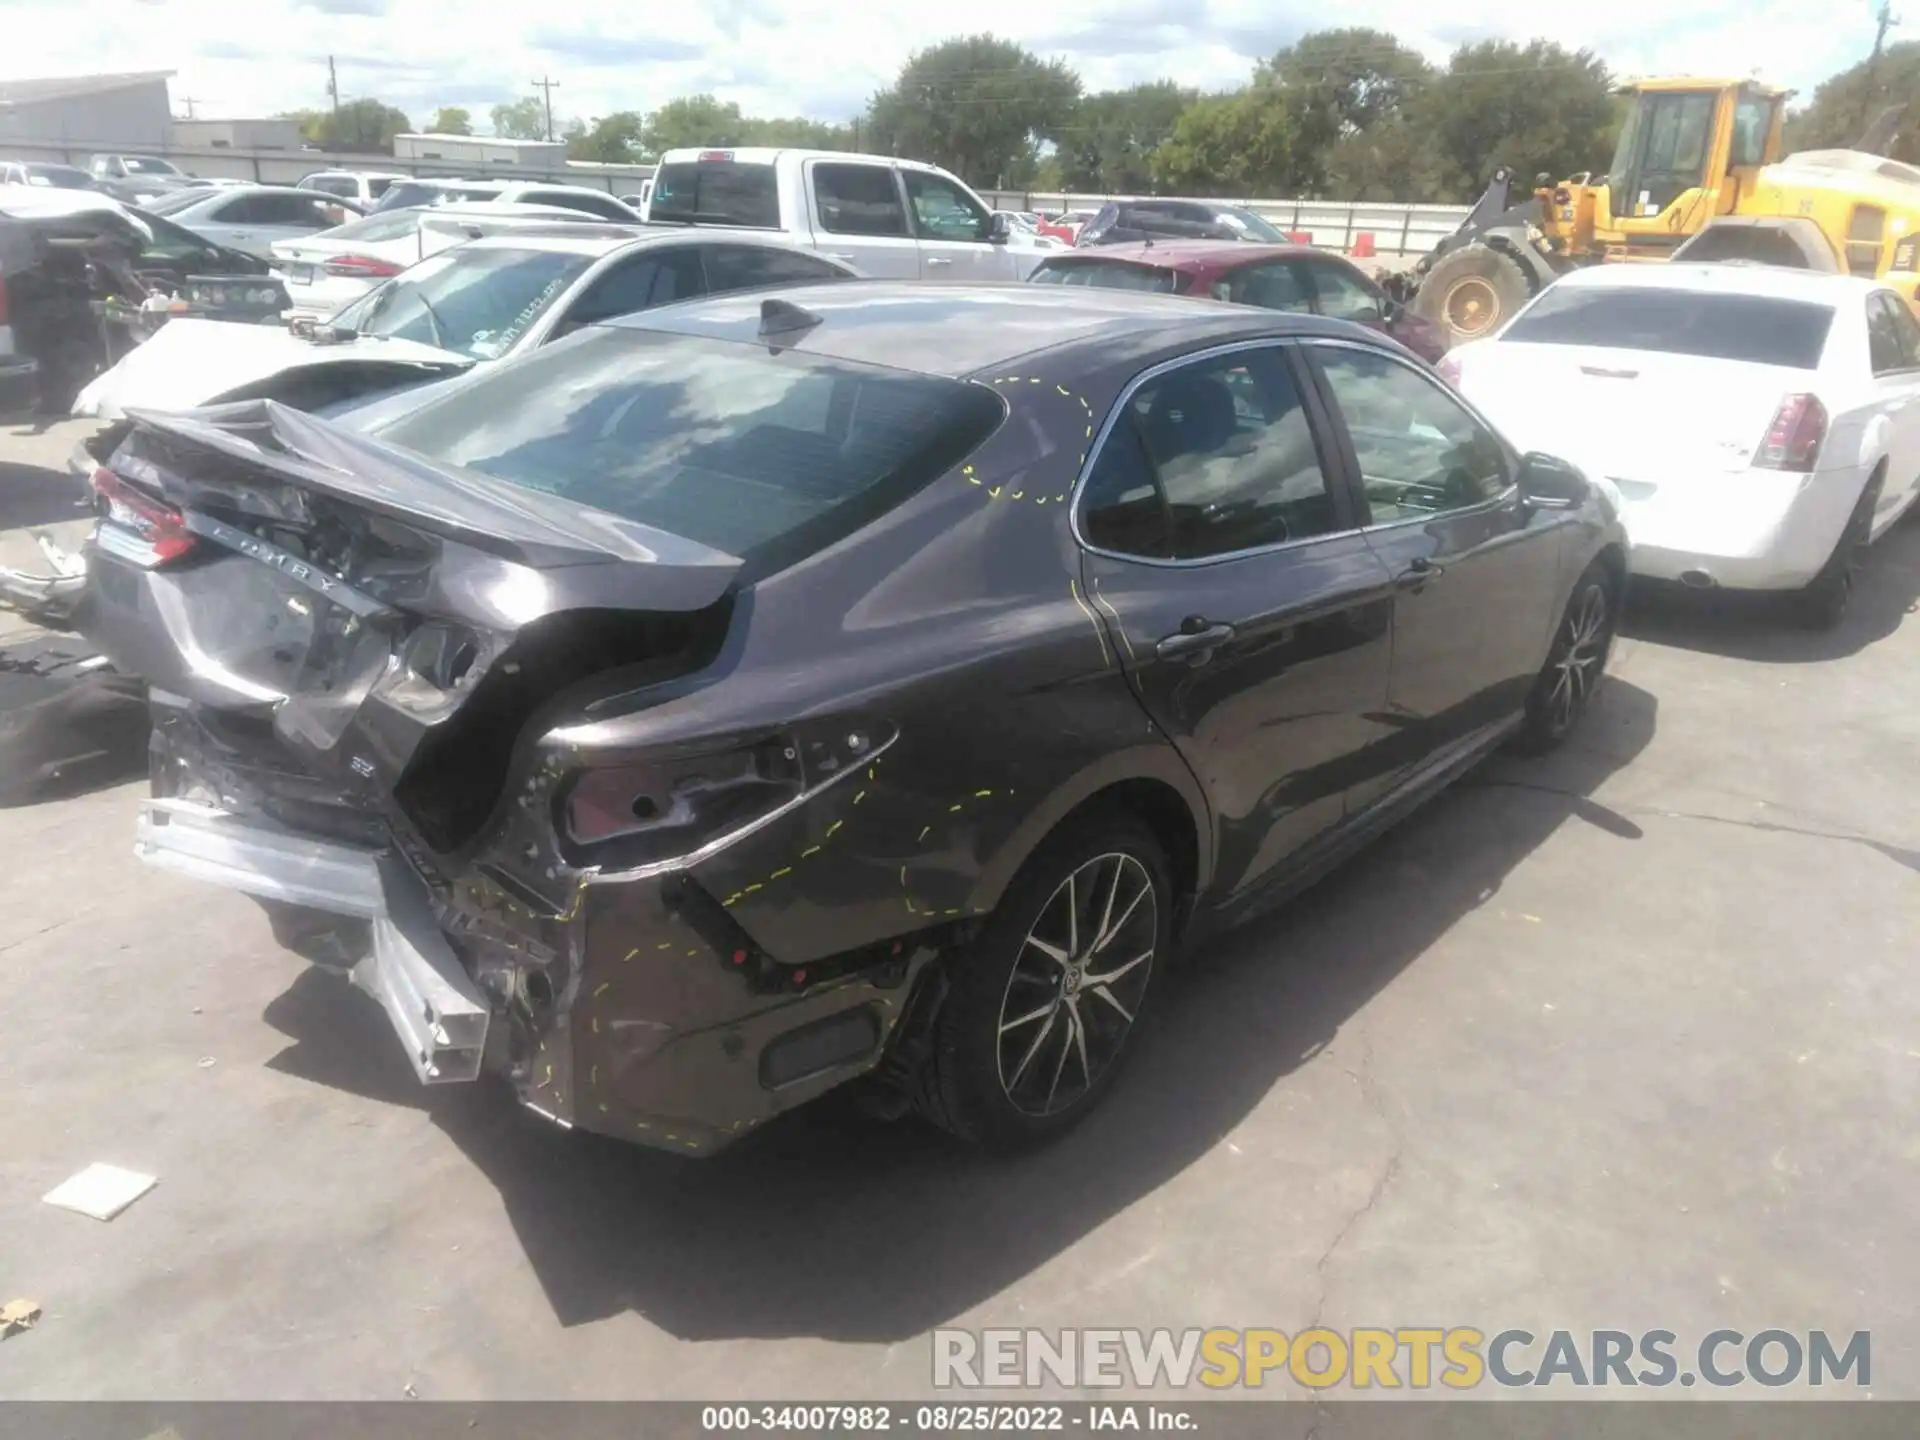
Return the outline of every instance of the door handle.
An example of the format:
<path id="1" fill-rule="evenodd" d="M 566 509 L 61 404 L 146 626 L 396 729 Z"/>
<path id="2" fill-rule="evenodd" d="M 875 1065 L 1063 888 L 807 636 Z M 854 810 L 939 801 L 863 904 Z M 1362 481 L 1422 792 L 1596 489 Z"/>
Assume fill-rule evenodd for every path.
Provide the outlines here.
<path id="1" fill-rule="evenodd" d="M 1445 574 L 1445 567 L 1435 563 L 1425 557 L 1417 557 L 1409 563 L 1408 568 L 1395 577 L 1396 588 L 1417 589 L 1429 581 Z"/>
<path id="2" fill-rule="evenodd" d="M 931 256 L 926 258 L 926 262 L 928 266 L 950 266 L 953 262 L 950 257 Z"/>
<path id="3" fill-rule="evenodd" d="M 855 262 L 856 257 L 853 253 L 847 252 L 827 252 L 827 258 L 851 264 Z"/>
<path id="4" fill-rule="evenodd" d="M 1184 623 L 1181 631 L 1163 638 L 1156 644 L 1156 656 L 1168 660 L 1187 658 L 1197 665 L 1211 659 L 1213 650 L 1232 639 L 1236 632 L 1233 626 L 1226 624 L 1210 624 L 1196 617 Z"/>

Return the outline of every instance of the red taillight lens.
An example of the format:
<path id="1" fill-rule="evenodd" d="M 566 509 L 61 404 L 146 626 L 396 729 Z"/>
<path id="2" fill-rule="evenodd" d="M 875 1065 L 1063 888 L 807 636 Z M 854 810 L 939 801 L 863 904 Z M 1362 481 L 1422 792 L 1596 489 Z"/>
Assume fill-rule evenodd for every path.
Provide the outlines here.
<path id="1" fill-rule="evenodd" d="M 321 265 L 322 272 L 330 276 L 345 278 L 376 279 L 389 278 L 400 274 L 402 267 L 378 258 L 359 255 L 344 255 L 331 258 Z"/>
<path id="2" fill-rule="evenodd" d="M 197 538 L 187 529 L 180 511 L 134 487 L 109 469 L 100 466 L 91 473 L 91 488 L 106 506 L 106 522 L 132 533 L 145 546 L 142 553 L 133 556 L 121 548 L 115 551 L 152 569 L 184 556 L 194 548 Z"/>
<path id="3" fill-rule="evenodd" d="M 1794 394 L 1785 397 L 1778 408 L 1752 461 L 1753 466 L 1787 471 L 1808 472 L 1813 470 L 1828 427 L 1828 414 L 1818 398 L 1810 394 Z"/>

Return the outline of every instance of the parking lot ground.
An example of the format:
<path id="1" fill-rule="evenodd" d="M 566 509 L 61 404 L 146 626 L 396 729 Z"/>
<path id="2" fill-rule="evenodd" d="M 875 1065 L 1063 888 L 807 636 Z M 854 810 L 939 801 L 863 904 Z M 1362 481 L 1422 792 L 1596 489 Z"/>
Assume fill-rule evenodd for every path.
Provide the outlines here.
<path id="1" fill-rule="evenodd" d="M 1920 1397 L 1920 973 L 1920 523 L 1907 522 L 1875 551 L 1854 615 L 1837 635 L 1797 633 L 1764 608 L 1662 596 L 1637 605 L 1602 701 L 1575 745 L 1542 762 L 1498 758 L 1284 912 L 1194 957 L 1106 1107 L 1053 1149 L 1012 1161 L 978 1160 L 916 1126 L 876 1127 L 831 1104 L 795 1116 L 712 1162 L 684 1162 L 556 1130 L 485 1085 L 421 1090 L 371 1001 L 276 950 L 250 901 L 144 869 L 131 858 L 131 786 L 0 812 L 0 1296 L 38 1299 L 41 1325 L 0 1345 L 0 1394 L 18 1398 L 914 1397 L 930 1393 L 931 1326 L 1453 1326 L 1677 1331 L 1683 1347 L 1715 1329 L 1871 1330 L 1875 1395 Z M 43 1192 L 94 1160 L 154 1173 L 159 1187 L 107 1225 L 40 1204 Z M 0 476 L 12 485 L 32 443 L 0 436 Z"/>

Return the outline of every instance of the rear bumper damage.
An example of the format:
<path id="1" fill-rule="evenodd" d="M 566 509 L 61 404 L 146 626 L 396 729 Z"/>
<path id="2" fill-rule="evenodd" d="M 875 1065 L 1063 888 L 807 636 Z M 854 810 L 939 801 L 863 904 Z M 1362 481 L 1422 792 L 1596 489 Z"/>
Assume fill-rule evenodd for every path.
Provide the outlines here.
<path id="1" fill-rule="evenodd" d="M 239 767 L 192 715 L 157 696 L 156 795 L 141 804 L 136 845 L 137 858 L 173 874 L 238 890 L 277 907 L 297 907 L 307 933 L 326 928 L 334 964 L 379 1004 L 422 1084 L 468 1083 L 487 1071 L 508 1078 L 522 1104 L 559 1123 L 689 1154 L 712 1153 L 776 1115 L 875 1068 L 933 949 L 895 944 L 834 964 L 771 977 L 765 955 L 747 956 L 719 904 L 684 870 L 644 878 L 580 876 L 565 914 L 550 914 L 489 878 L 484 860 L 449 880 L 414 843 L 352 843 L 281 823 L 285 786 Z"/>

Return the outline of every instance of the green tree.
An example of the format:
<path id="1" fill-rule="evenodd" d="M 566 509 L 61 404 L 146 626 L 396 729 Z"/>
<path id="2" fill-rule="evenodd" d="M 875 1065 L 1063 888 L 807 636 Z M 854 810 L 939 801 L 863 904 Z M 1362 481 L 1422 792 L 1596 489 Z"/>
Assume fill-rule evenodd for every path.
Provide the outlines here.
<path id="1" fill-rule="evenodd" d="M 547 120 L 545 106 L 540 98 L 531 96 L 518 101 L 494 106 L 489 112 L 494 134 L 502 138 L 525 140 L 544 140 L 547 136 Z"/>
<path id="2" fill-rule="evenodd" d="M 740 146 L 748 143 L 748 123 L 735 102 L 722 103 L 709 93 L 671 100 L 647 116 L 642 133 L 642 147 L 648 156 L 656 159 L 668 150 L 679 148 Z"/>
<path id="3" fill-rule="evenodd" d="M 1535 40 L 1524 46 L 1504 41 L 1488 41 L 1460 47 L 1451 57 L 1446 71 L 1421 89 L 1409 106 L 1410 117 L 1433 137 L 1439 159 L 1435 182 L 1448 198 L 1467 199 L 1479 193 L 1497 164 L 1510 165 L 1520 182 L 1529 186 L 1539 172 L 1558 178 L 1578 170 L 1603 170 L 1610 154 L 1614 114 L 1611 79 L 1604 64 L 1588 50 L 1569 51 L 1551 41 Z"/>
<path id="4" fill-rule="evenodd" d="M 570 159 L 603 163 L 634 163 L 640 160 L 645 120 L 638 112 L 620 111 L 594 120 L 589 126 L 575 120 L 569 126 L 568 155 Z"/>
<path id="5" fill-rule="evenodd" d="M 412 130 L 411 123 L 404 112 L 371 98 L 362 98 L 343 103 L 337 110 L 289 112 L 288 118 L 298 119 L 307 142 L 329 151 L 391 154 L 394 135 Z"/>
<path id="6" fill-rule="evenodd" d="M 1920 163 L 1920 40 L 1887 46 L 1876 65 L 1865 60 L 1827 79 L 1816 88 L 1807 107 L 1789 118 L 1784 147 L 1787 153 L 1813 149 L 1852 148 L 1888 105 L 1907 102 L 1891 141 L 1883 150 L 1890 157 L 1910 163 Z"/>
<path id="7" fill-rule="evenodd" d="M 427 127 L 429 133 L 448 135 L 472 135 L 471 115 L 468 109 L 460 107 L 442 107 L 435 112 Z"/>
<path id="8" fill-rule="evenodd" d="M 1262 69 L 1286 94 L 1296 162 L 1303 188 L 1316 192 L 1328 191 L 1335 150 L 1345 151 L 1341 162 L 1347 169 L 1364 168 L 1381 143 L 1358 140 L 1363 134 L 1399 119 L 1430 77 L 1432 69 L 1423 57 L 1384 32 L 1366 28 L 1345 28 L 1312 33 L 1277 53 Z M 1340 198 L 1356 198 L 1339 189 Z"/>
<path id="9" fill-rule="evenodd" d="M 1152 180 L 1166 192 L 1234 197 L 1281 197 L 1296 192 L 1298 181 L 1286 97 L 1279 87 L 1264 79 L 1238 92 L 1203 97 L 1181 113 L 1171 136 L 1151 155 Z"/>
<path id="10" fill-rule="evenodd" d="M 979 185 L 1018 184 L 1033 173 L 1039 139 L 1062 128 L 1080 95 L 1079 76 L 1060 62 L 1044 62 L 1017 44 L 983 34 L 949 40 L 911 55 L 892 87 L 874 97 L 870 113 L 874 148 L 938 164 Z"/>
<path id="11" fill-rule="evenodd" d="M 745 124 L 746 144 L 764 146 L 845 151 L 858 149 L 855 127 L 797 117 L 774 117 L 747 120 Z"/>
<path id="12" fill-rule="evenodd" d="M 1105 192 L 1142 192 L 1152 187 L 1151 155 L 1173 132 L 1180 115 L 1199 98 L 1198 92 L 1167 80 L 1089 95 L 1080 101 L 1064 124 L 1053 131 L 1060 185 L 1069 190 Z"/>

